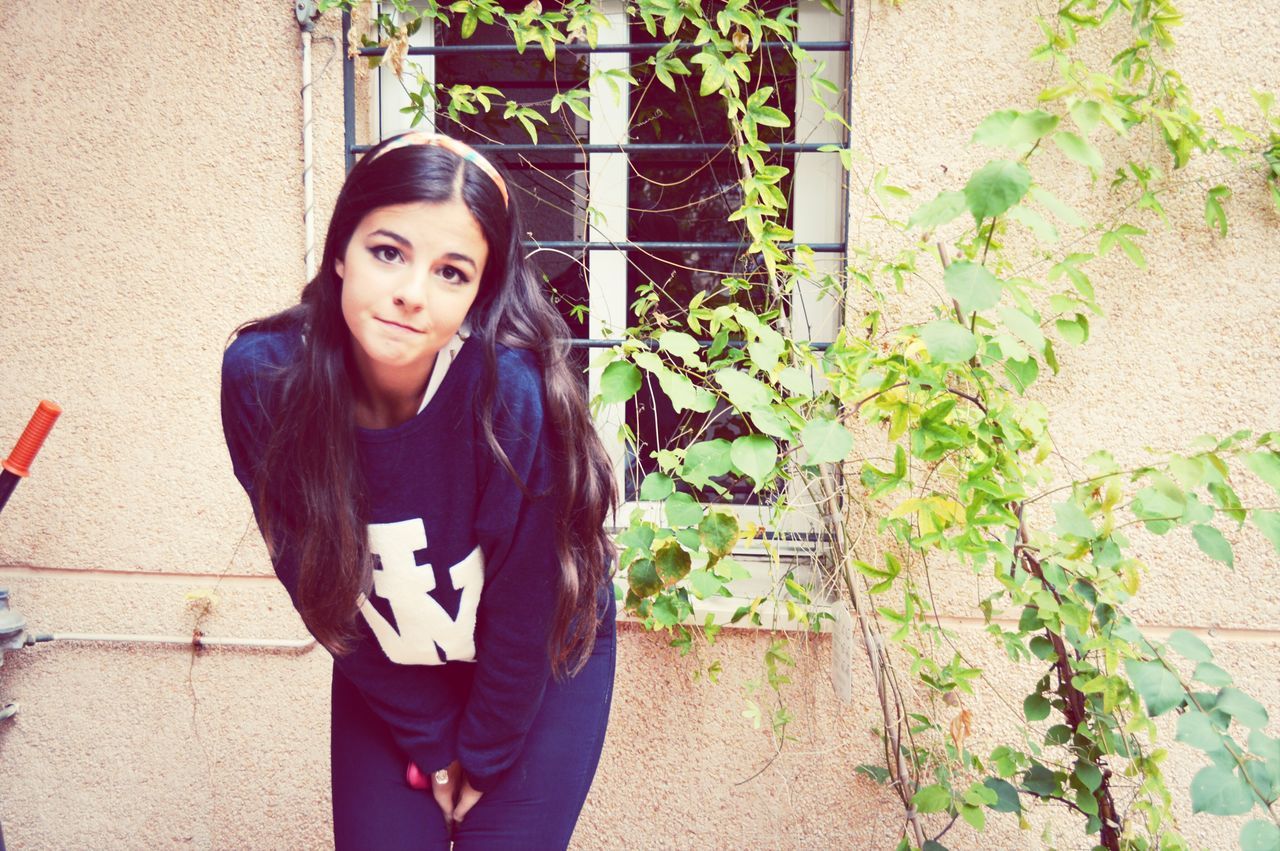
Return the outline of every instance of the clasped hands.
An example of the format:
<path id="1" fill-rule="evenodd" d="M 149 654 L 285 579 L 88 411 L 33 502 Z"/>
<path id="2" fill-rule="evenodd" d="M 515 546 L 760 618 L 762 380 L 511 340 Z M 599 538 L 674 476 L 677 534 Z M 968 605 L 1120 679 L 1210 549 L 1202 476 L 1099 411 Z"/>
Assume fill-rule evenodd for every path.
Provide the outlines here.
<path id="1" fill-rule="evenodd" d="M 474 789 L 464 776 L 459 762 L 455 760 L 449 767 L 428 775 L 423 774 L 413 762 L 409 763 L 406 773 L 406 780 L 411 787 L 424 790 L 429 787 L 436 802 L 440 808 L 450 829 L 461 822 L 480 799 L 483 793 Z"/>

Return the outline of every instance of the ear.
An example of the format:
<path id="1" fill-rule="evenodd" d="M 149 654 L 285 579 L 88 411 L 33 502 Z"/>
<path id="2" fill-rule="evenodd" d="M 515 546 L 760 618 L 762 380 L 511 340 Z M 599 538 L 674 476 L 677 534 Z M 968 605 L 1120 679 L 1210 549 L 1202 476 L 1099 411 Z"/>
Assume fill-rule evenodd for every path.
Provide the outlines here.
<path id="1" fill-rule="evenodd" d="M 334 266 L 335 275 L 340 279 L 344 278 L 344 274 L 345 266 L 343 258 L 336 258 Z"/>

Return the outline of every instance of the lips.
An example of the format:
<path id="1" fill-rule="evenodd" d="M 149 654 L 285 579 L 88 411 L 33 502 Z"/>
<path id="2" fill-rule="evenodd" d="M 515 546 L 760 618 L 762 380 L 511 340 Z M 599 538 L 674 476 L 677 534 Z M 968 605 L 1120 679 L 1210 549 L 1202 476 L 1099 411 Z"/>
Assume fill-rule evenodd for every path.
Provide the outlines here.
<path id="1" fill-rule="evenodd" d="M 408 332 L 416 334 L 426 333 L 407 325 L 375 317 L 382 324 Z"/>

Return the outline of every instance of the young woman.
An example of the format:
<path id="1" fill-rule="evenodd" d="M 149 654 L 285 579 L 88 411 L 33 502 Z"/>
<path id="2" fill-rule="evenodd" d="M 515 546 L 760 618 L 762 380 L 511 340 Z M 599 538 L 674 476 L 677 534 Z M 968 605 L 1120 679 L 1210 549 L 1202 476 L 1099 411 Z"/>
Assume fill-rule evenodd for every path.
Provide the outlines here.
<path id="1" fill-rule="evenodd" d="M 343 187 L 328 229 L 321 268 L 294 308 L 243 326 L 223 356 L 222 418 L 235 473 L 249 496 L 279 577 L 312 634 L 332 653 L 331 770 L 335 843 L 341 849 L 555 848 L 567 845 L 598 763 L 610 706 L 615 658 L 614 605 L 609 573 L 615 553 L 603 524 L 616 503 L 612 474 L 566 354 L 567 327 L 544 297 L 523 258 L 520 217 L 499 171 L 466 145 L 445 137 L 415 132 L 384 141 L 358 162 Z"/>

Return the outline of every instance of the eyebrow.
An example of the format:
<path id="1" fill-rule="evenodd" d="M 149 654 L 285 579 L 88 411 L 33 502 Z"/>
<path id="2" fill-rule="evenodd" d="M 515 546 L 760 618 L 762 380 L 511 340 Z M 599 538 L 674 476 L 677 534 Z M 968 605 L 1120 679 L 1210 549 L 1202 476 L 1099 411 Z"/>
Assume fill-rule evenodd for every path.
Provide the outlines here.
<path id="1" fill-rule="evenodd" d="M 402 246 L 410 249 L 413 247 L 411 242 L 406 238 L 394 232 L 384 228 L 379 228 L 369 233 L 370 236 L 382 235 L 392 240 Z"/>
<path id="2" fill-rule="evenodd" d="M 412 249 L 413 245 L 408 239 L 399 234 L 384 228 L 380 228 L 370 232 L 369 236 L 383 235 L 405 248 Z M 445 255 L 446 259 L 468 263 L 474 268 L 478 268 L 476 262 L 470 256 L 457 252 L 450 252 Z"/>

